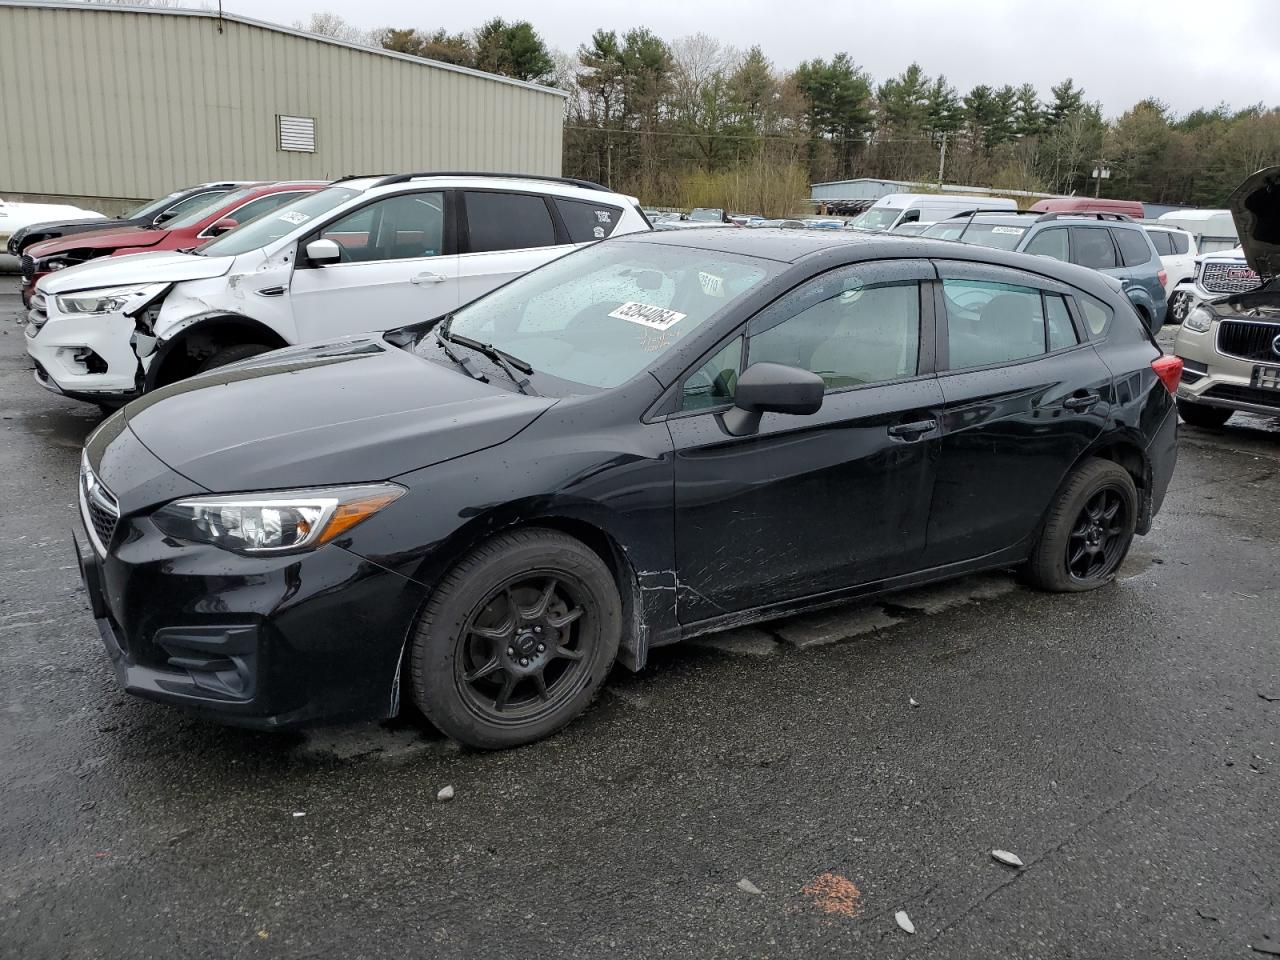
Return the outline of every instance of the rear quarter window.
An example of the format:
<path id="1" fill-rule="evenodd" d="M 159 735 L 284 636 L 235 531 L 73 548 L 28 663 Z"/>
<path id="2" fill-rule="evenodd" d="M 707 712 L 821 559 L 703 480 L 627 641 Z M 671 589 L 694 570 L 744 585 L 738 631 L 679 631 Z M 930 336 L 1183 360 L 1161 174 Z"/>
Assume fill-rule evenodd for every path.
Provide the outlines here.
<path id="1" fill-rule="evenodd" d="M 622 213 L 620 209 L 614 206 L 560 198 L 555 198 L 555 205 L 569 233 L 571 241 L 575 243 L 590 242 L 607 238 L 614 230 Z"/>
<path id="2" fill-rule="evenodd" d="M 1113 229 L 1112 232 L 1120 251 L 1124 266 L 1136 266 L 1148 263 L 1153 259 L 1153 251 L 1144 231 L 1132 229 Z"/>
<path id="3" fill-rule="evenodd" d="M 1108 305 L 1085 294 L 1077 294 L 1075 300 L 1080 309 L 1091 338 L 1100 338 L 1106 333 L 1114 316 L 1114 312 Z"/>

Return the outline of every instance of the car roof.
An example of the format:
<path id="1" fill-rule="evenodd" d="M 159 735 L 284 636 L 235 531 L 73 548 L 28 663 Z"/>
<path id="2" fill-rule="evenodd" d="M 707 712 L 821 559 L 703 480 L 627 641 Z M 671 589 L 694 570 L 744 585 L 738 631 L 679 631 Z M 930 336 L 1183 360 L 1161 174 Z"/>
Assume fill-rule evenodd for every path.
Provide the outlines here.
<path id="1" fill-rule="evenodd" d="M 342 177 L 331 184 L 362 192 L 373 191 L 392 193 L 434 185 L 445 187 L 477 187 L 549 194 L 599 202 L 605 197 L 638 204 L 635 198 L 589 181 L 547 176 L 460 172 L 423 172 L 425 173 L 365 175 Z"/>

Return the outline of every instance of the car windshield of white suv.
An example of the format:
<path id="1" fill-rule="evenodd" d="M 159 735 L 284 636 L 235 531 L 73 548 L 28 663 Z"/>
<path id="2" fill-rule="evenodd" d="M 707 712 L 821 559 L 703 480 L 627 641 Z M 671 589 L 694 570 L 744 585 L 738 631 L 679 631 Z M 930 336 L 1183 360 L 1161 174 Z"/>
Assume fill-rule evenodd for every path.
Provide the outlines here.
<path id="1" fill-rule="evenodd" d="M 608 242 L 567 255 L 458 310 L 439 330 L 455 354 L 463 352 L 455 344 L 459 338 L 492 347 L 532 367 L 534 371 L 587 387 L 610 388 L 626 382 L 783 265 L 770 261 L 700 249 L 656 244 Z M 434 335 L 428 334 L 417 349 L 423 352 L 440 348 Z"/>
<path id="2" fill-rule="evenodd" d="M 851 222 L 851 227 L 867 230 L 883 230 L 889 227 L 898 217 L 902 212 L 902 208 L 884 207 L 872 207 Z"/>
<path id="3" fill-rule="evenodd" d="M 925 230 L 921 236 L 931 238 L 953 240 L 992 248 L 1012 251 L 1016 249 L 1026 233 L 1026 227 L 1012 224 L 1004 224 L 975 221 L 971 222 L 966 219 L 959 219 L 936 224 Z"/>
<path id="4" fill-rule="evenodd" d="M 360 191 L 342 187 L 330 187 L 305 196 L 246 223 L 198 247 L 193 253 L 203 256 L 234 256 L 264 247 L 358 196 Z"/>

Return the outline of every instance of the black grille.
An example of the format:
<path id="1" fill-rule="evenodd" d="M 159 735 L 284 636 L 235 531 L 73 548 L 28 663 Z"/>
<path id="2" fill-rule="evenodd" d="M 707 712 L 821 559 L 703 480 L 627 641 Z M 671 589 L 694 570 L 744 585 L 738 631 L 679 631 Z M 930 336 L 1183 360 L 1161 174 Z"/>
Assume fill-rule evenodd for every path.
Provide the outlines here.
<path id="1" fill-rule="evenodd" d="M 113 495 L 100 482 L 86 464 L 82 469 L 81 480 L 81 498 L 86 521 L 91 527 L 99 548 L 105 552 L 109 547 L 119 519 L 119 506 Z"/>
<path id="2" fill-rule="evenodd" d="M 1239 293 L 1251 291 L 1259 286 L 1261 282 L 1257 274 L 1245 264 L 1219 261 L 1211 261 L 1203 264 L 1201 278 L 1201 282 L 1205 289 L 1214 293 Z"/>
<path id="3" fill-rule="evenodd" d="M 1276 348 L 1280 340 L 1280 324 L 1258 323 L 1233 320 L 1220 321 L 1218 332 L 1218 350 L 1224 354 L 1254 361 L 1280 361 L 1280 351 Z"/>
<path id="4" fill-rule="evenodd" d="M 35 270 L 35 260 L 30 256 L 25 254 L 20 257 L 20 271 L 24 284 L 29 283 L 34 276 Z"/>
<path id="5" fill-rule="evenodd" d="M 1217 399 L 1244 403 L 1280 409 L 1280 390 L 1222 384 L 1210 388 L 1202 396 L 1207 399 Z"/>

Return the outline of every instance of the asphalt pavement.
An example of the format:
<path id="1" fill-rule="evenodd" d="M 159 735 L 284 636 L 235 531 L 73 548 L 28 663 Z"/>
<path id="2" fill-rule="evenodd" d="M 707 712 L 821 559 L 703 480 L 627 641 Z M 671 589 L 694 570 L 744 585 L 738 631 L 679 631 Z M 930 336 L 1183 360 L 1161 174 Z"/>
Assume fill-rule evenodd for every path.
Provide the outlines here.
<path id="1" fill-rule="evenodd" d="M 96 409 L 48 394 L 31 379 L 13 296 L 0 295 L 0 814 L 0 956 L 19 958 L 765 958 L 1246 958 L 1280 943 L 1280 421 L 1238 417 L 1218 434 L 1183 427 L 1178 471 L 1164 509 L 1113 585 L 1085 596 L 1050 596 L 1022 588 L 1008 575 L 986 576 L 660 651 L 638 676 L 616 669 L 595 707 L 561 734 L 525 749 L 483 755 L 458 749 L 411 716 L 389 724 L 268 735 L 227 729 L 118 692 L 76 575 L 70 540 L 79 445 L 99 419 Z M 1016 853 L 1021 869 L 996 862 L 993 848 Z M 904 910 L 915 934 L 894 920 Z"/>

